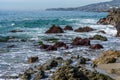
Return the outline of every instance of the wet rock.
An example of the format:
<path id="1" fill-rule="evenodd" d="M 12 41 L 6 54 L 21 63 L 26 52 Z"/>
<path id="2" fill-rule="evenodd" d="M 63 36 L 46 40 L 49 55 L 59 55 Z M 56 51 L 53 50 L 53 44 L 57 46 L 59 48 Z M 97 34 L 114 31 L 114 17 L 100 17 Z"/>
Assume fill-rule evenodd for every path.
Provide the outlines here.
<path id="1" fill-rule="evenodd" d="M 89 70 L 87 70 L 79 66 L 80 67 L 75 67 L 68 65 L 63 66 L 59 67 L 55 73 L 53 73 L 52 78 L 51 76 L 52 80 L 115 80 L 107 76 L 96 72 L 96 73 Z"/>
<path id="2" fill-rule="evenodd" d="M 112 50 L 107 50 L 109 51 L 105 51 L 102 53 L 100 55 L 97 59 L 93 60 L 93 63 L 96 64 L 102 64 L 115 63 L 116 62 L 116 58 L 119 57 L 120 57 L 120 51 Z"/>
<path id="3" fill-rule="evenodd" d="M 94 35 L 92 39 L 95 40 L 107 41 L 107 38 L 103 36 L 99 35 Z"/>
<path id="4" fill-rule="evenodd" d="M 34 79 L 32 80 L 39 80 L 43 78 L 45 78 L 45 74 L 44 71 L 40 71 L 36 73 Z"/>
<path id="5" fill-rule="evenodd" d="M 39 58 L 36 56 L 28 58 L 28 63 L 34 63 L 39 61 Z"/>
<path id="6" fill-rule="evenodd" d="M 68 26 L 65 26 L 64 30 L 73 30 L 72 26 L 66 25 Z"/>
<path id="7" fill-rule="evenodd" d="M 0 36 L 0 42 L 6 42 L 11 38 L 7 37 Z"/>
<path id="8" fill-rule="evenodd" d="M 19 77 L 23 80 L 30 80 L 31 78 L 31 74 L 26 72 L 24 73 L 19 75 Z"/>
<path id="9" fill-rule="evenodd" d="M 115 26 L 117 30 L 117 33 L 116 37 L 120 37 L 120 22 Z"/>
<path id="10" fill-rule="evenodd" d="M 102 30 L 98 31 L 99 32 L 105 34 L 106 34 L 106 32 Z"/>
<path id="11" fill-rule="evenodd" d="M 40 48 L 43 49 L 47 50 L 48 51 L 58 50 L 57 49 L 57 48 L 51 45 L 42 44 Z"/>
<path id="12" fill-rule="evenodd" d="M 73 62 L 72 59 L 66 59 L 68 60 L 64 60 L 63 63 L 65 65 L 69 65 Z"/>
<path id="13" fill-rule="evenodd" d="M 78 64 L 86 64 L 86 60 L 87 61 L 85 58 L 81 57 L 78 59 Z"/>
<path id="14" fill-rule="evenodd" d="M 64 33 L 63 29 L 58 26 L 54 25 L 50 28 L 50 29 L 45 32 L 46 33 L 48 34 L 53 33 Z"/>
<path id="15" fill-rule="evenodd" d="M 53 46 L 57 48 L 60 47 L 65 47 L 63 48 L 68 49 L 68 46 L 63 42 L 56 42 Z"/>
<path id="16" fill-rule="evenodd" d="M 9 32 L 15 33 L 19 32 L 23 32 L 23 30 L 12 30 Z"/>
<path id="17" fill-rule="evenodd" d="M 89 47 L 92 49 L 102 49 L 104 47 L 102 45 L 98 44 L 94 44 Z"/>
<path id="18" fill-rule="evenodd" d="M 15 47 L 15 45 L 8 45 L 7 48 L 11 48 Z"/>
<path id="19" fill-rule="evenodd" d="M 77 32 L 89 32 L 95 30 L 89 27 L 82 27 L 84 28 L 79 28 L 74 31 Z"/>
<path id="20" fill-rule="evenodd" d="M 49 60 L 48 62 L 44 64 L 40 67 L 42 71 L 43 70 L 49 70 L 53 68 L 53 67 L 57 67 L 58 66 L 58 62 L 53 59 L 54 60 Z"/>
<path id="21" fill-rule="evenodd" d="M 84 39 L 77 37 L 73 40 L 72 45 L 78 45 L 89 46 L 90 44 L 90 39 L 84 38 L 86 39 Z"/>

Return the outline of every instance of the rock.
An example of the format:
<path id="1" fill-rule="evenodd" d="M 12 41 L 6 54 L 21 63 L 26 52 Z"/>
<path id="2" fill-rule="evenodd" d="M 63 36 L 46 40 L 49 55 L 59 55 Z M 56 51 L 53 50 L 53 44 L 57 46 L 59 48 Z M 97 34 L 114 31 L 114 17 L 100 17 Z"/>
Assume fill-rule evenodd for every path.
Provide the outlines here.
<path id="1" fill-rule="evenodd" d="M 110 11 L 106 18 L 103 18 L 101 19 L 96 23 L 101 24 L 106 24 L 109 25 L 107 24 L 112 25 L 117 29 L 117 35 L 115 36 L 120 37 L 120 8 L 117 9 L 114 9 Z"/>
<path id="2" fill-rule="evenodd" d="M 43 78 L 45 78 L 45 74 L 44 71 L 40 71 L 36 73 L 34 79 L 32 80 L 39 80 Z"/>
<path id="3" fill-rule="evenodd" d="M 58 66 L 58 62 L 57 61 L 53 59 L 54 60 L 50 60 L 46 63 L 41 66 L 41 70 L 49 70 L 53 68 L 53 67 L 57 67 Z"/>
<path id="4" fill-rule="evenodd" d="M 64 33 L 63 29 L 58 26 L 54 25 L 50 28 L 50 29 L 45 32 L 46 33 L 48 34 L 53 33 Z"/>
<path id="5" fill-rule="evenodd" d="M 42 44 L 40 48 L 43 49 L 47 50 L 48 51 L 58 50 L 57 49 L 57 48 L 51 45 Z"/>
<path id="6" fill-rule="evenodd" d="M 92 39 L 95 40 L 107 41 L 107 38 L 103 36 L 99 35 L 94 35 Z"/>
<path id="7" fill-rule="evenodd" d="M 78 64 L 86 64 L 86 60 L 87 61 L 85 58 L 81 57 L 78 59 Z"/>
<path id="8" fill-rule="evenodd" d="M 56 42 L 53 46 L 57 48 L 60 47 L 65 47 L 63 48 L 68 49 L 68 46 L 63 42 Z"/>
<path id="9" fill-rule="evenodd" d="M 106 34 L 106 32 L 102 30 L 101 30 L 97 32 L 101 33 Z"/>
<path id="10" fill-rule="evenodd" d="M 89 27 L 82 27 L 84 28 L 79 28 L 74 31 L 77 32 L 89 32 L 95 30 Z"/>
<path id="11" fill-rule="evenodd" d="M 90 39 L 84 38 L 86 39 L 84 39 L 77 37 L 73 40 L 72 45 L 78 45 L 89 46 L 90 44 Z"/>
<path id="12" fill-rule="evenodd" d="M 39 58 L 36 56 L 28 58 L 28 63 L 34 63 L 39 61 Z"/>
<path id="13" fill-rule="evenodd" d="M 111 74 L 115 74 L 120 75 L 120 68 L 118 69 L 111 69 L 107 71 L 107 72 Z"/>
<path id="14" fill-rule="evenodd" d="M 104 47 L 102 45 L 98 44 L 94 44 L 89 47 L 92 49 L 102 49 Z"/>
<path id="15" fill-rule="evenodd" d="M 29 73 L 25 73 L 27 72 L 24 73 L 19 75 L 22 80 L 30 80 L 31 78 L 31 74 Z"/>
<path id="16" fill-rule="evenodd" d="M 105 51 L 102 53 L 100 55 L 97 59 L 93 60 L 93 63 L 96 64 L 102 64 L 115 63 L 116 62 L 116 58 L 119 57 L 120 57 L 120 51 L 112 50 L 107 50 L 109 51 Z"/>
<path id="17" fill-rule="evenodd" d="M 9 32 L 15 33 L 19 32 L 23 32 L 23 30 L 12 30 Z"/>
<path id="18" fill-rule="evenodd" d="M 87 70 L 79 66 L 80 67 L 75 67 L 68 65 L 64 65 L 66 66 L 62 66 L 57 69 L 58 70 L 54 72 L 56 73 L 53 73 L 52 77 L 51 75 L 52 80 L 115 80 L 105 75 L 95 72 L 93 72 L 89 70 Z"/>
<path id="19" fill-rule="evenodd" d="M 7 37 L 0 36 L 0 42 L 5 42 L 9 41 L 9 39 L 11 38 Z"/>
<path id="20" fill-rule="evenodd" d="M 64 30 L 73 30 L 72 26 L 66 25 L 68 26 L 65 26 Z"/>

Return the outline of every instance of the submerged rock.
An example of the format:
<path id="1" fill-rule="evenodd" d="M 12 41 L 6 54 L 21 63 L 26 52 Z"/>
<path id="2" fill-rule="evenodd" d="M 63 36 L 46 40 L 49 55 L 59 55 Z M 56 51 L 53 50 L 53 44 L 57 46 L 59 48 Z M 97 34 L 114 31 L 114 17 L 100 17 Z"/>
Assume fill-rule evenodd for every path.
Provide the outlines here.
<path id="1" fill-rule="evenodd" d="M 77 29 L 76 28 L 75 32 L 89 32 L 95 30 L 89 27 L 85 27 L 81 28 L 81 27 Z"/>
<path id="2" fill-rule="evenodd" d="M 116 62 L 116 58 L 119 57 L 120 57 L 120 51 L 112 50 L 107 50 L 109 51 L 105 51 L 102 53 L 100 55 L 97 59 L 93 60 L 93 63 L 96 64 L 102 64 L 115 63 Z"/>
<path id="3" fill-rule="evenodd" d="M 15 33 L 19 32 L 23 32 L 23 30 L 12 30 L 9 32 Z"/>
<path id="4" fill-rule="evenodd" d="M 0 36 L 0 42 L 5 42 L 9 41 L 9 39 L 11 38 L 7 37 Z"/>
<path id="5" fill-rule="evenodd" d="M 72 26 L 66 25 L 68 26 L 65 26 L 64 30 L 73 30 Z"/>
<path id="6" fill-rule="evenodd" d="M 34 63 L 39 61 L 39 58 L 36 56 L 28 58 L 28 63 Z"/>
<path id="7" fill-rule="evenodd" d="M 89 47 L 92 49 L 102 49 L 104 47 L 102 45 L 98 44 L 94 44 Z"/>
<path id="8" fill-rule="evenodd" d="M 45 32 L 45 33 L 49 33 L 47 34 L 52 33 L 64 33 L 63 29 L 58 26 L 54 25 L 50 28 L 50 29 Z"/>
<path id="9" fill-rule="evenodd" d="M 73 40 L 72 45 L 78 45 L 89 46 L 90 44 L 90 39 L 84 38 L 86 39 L 84 39 L 77 37 Z"/>
<path id="10" fill-rule="evenodd" d="M 107 38 L 103 36 L 99 35 L 94 35 L 92 39 L 95 40 L 107 41 Z"/>
<path id="11" fill-rule="evenodd" d="M 44 50 L 50 51 L 57 50 L 57 48 L 51 45 L 42 44 L 40 47 L 42 49 L 46 49 Z"/>
<path id="12" fill-rule="evenodd" d="M 96 72 L 96 73 L 89 70 L 87 70 L 81 67 L 75 67 L 68 65 L 63 66 L 59 67 L 55 73 L 53 73 L 52 78 L 51 76 L 52 80 L 115 80 L 107 76 Z"/>

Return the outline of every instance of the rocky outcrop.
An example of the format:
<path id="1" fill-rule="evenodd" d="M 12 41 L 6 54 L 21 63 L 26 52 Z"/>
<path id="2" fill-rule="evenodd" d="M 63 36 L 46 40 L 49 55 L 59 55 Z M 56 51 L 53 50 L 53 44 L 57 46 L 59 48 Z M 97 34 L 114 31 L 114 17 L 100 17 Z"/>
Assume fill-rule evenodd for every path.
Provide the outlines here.
<path id="1" fill-rule="evenodd" d="M 105 52 L 101 53 L 99 57 L 92 62 L 95 64 L 105 64 L 112 63 L 116 62 L 116 58 L 119 57 L 120 57 L 120 51 L 113 50 L 109 50 L 107 51 L 103 51 Z"/>
<path id="2" fill-rule="evenodd" d="M 65 26 L 64 30 L 73 30 L 72 26 L 66 25 L 68 26 Z"/>
<path id="3" fill-rule="evenodd" d="M 117 31 L 117 35 L 115 36 L 120 37 L 120 9 L 113 9 L 113 11 L 112 9 L 106 18 L 104 18 L 100 19 L 97 23 L 99 24 L 108 25 L 109 24 L 115 26 L 115 27 Z"/>
<path id="4" fill-rule="evenodd" d="M 57 48 L 61 47 L 65 47 L 63 48 L 68 49 L 68 46 L 63 42 L 56 42 L 53 46 Z"/>
<path id="5" fill-rule="evenodd" d="M 82 66 L 74 67 L 69 65 L 66 65 L 59 67 L 55 73 L 53 73 L 52 78 L 51 76 L 52 80 L 115 80 L 105 75 L 101 74 L 97 72 L 93 72 L 89 70 L 87 70 L 81 67 Z"/>
<path id="6" fill-rule="evenodd" d="M 89 27 L 82 27 L 84 28 L 81 27 L 77 29 L 76 28 L 75 32 L 89 32 L 95 30 Z"/>
<path id="7" fill-rule="evenodd" d="M 90 39 L 84 38 L 86 39 L 84 39 L 77 37 L 73 40 L 72 45 L 78 45 L 85 46 L 89 46 L 90 44 Z"/>
<path id="8" fill-rule="evenodd" d="M 49 27 L 51 28 L 44 33 L 48 33 L 46 34 L 54 33 L 63 33 L 64 32 L 63 29 L 58 26 L 54 25 L 51 26 L 53 27 Z"/>

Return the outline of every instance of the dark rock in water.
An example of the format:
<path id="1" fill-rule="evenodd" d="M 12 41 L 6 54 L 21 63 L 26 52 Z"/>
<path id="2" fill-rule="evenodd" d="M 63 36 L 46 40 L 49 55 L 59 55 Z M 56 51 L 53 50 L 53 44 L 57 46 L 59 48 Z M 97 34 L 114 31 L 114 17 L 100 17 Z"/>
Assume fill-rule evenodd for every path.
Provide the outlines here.
<path id="1" fill-rule="evenodd" d="M 42 44 L 40 48 L 43 49 L 44 49 L 48 51 L 57 50 L 57 48 L 51 45 Z"/>
<path id="2" fill-rule="evenodd" d="M 89 47 L 92 49 L 102 49 L 104 47 L 102 45 L 98 44 L 94 44 Z"/>
<path id="3" fill-rule="evenodd" d="M 78 45 L 89 46 L 90 44 L 90 39 L 84 38 L 86 39 L 84 39 L 77 37 L 73 40 L 72 45 Z"/>
<path id="4" fill-rule="evenodd" d="M 65 26 L 64 30 L 73 30 L 72 26 L 66 25 L 68 26 Z"/>
<path id="5" fill-rule="evenodd" d="M 11 48 L 15 47 L 15 45 L 8 45 L 7 48 Z"/>
<path id="6" fill-rule="evenodd" d="M 19 32 L 23 32 L 23 30 L 12 30 L 9 32 L 15 33 Z"/>
<path id="7" fill-rule="evenodd" d="M 103 36 L 99 35 L 94 35 L 92 39 L 95 40 L 107 41 L 107 38 Z"/>
<path id="8" fill-rule="evenodd" d="M 51 33 L 64 33 L 63 29 L 58 26 L 54 25 L 49 29 L 49 30 L 44 33 L 46 33 L 50 34 Z"/>
<path id="9" fill-rule="evenodd" d="M 26 72 L 24 73 L 19 75 L 22 80 L 31 80 L 31 74 Z"/>
<path id="10" fill-rule="evenodd" d="M 0 36 L 0 42 L 6 42 L 11 38 L 7 37 Z"/>
<path id="11" fill-rule="evenodd" d="M 77 32 L 89 32 L 95 30 L 89 27 L 82 27 L 84 28 L 79 28 L 74 31 Z"/>
<path id="12" fill-rule="evenodd" d="M 34 63 L 39 61 L 39 59 L 36 55 L 35 57 L 32 57 L 28 58 L 28 63 Z"/>
<path id="13" fill-rule="evenodd" d="M 106 34 L 106 32 L 102 30 L 98 31 L 99 32 L 105 34 Z"/>
<path id="14" fill-rule="evenodd" d="M 34 79 L 32 80 L 39 80 L 43 78 L 45 78 L 45 74 L 44 71 L 40 71 L 36 73 Z"/>
<path id="15" fill-rule="evenodd" d="M 87 70 L 79 66 L 80 67 L 75 67 L 68 65 L 63 66 L 59 67 L 55 73 L 53 73 L 52 78 L 51 76 L 52 80 L 115 80 L 109 77 L 110 76 L 105 75 L 95 72 L 93 72 L 89 70 Z"/>
<path id="16" fill-rule="evenodd" d="M 60 47 L 65 47 L 63 48 L 68 49 L 68 46 L 63 42 L 56 42 L 53 46 L 57 48 Z"/>
<path id="17" fill-rule="evenodd" d="M 117 35 L 115 36 L 120 37 L 120 22 L 115 26 L 117 30 Z"/>

